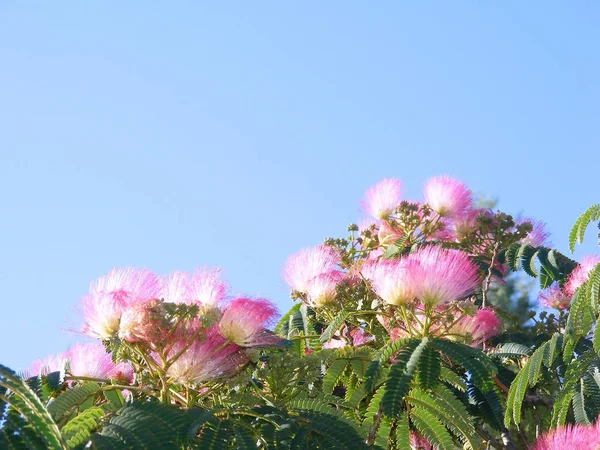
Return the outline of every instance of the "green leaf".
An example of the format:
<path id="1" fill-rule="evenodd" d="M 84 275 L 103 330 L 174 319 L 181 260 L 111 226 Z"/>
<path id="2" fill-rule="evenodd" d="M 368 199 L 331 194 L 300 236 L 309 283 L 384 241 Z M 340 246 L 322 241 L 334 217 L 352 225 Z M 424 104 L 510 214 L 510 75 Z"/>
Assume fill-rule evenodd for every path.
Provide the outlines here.
<path id="1" fill-rule="evenodd" d="M 331 393 L 335 387 L 341 375 L 349 362 L 345 359 L 336 359 L 328 368 L 326 374 L 323 381 L 323 391 L 327 393 Z"/>
<path id="2" fill-rule="evenodd" d="M 95 430 L 98 426 L 100 418 L 104 416 L 104 412 L 102 408 L 98 407 L 91 407 L 76 416 L 67 423 L 62 429 L 63 437 L 69 447 L 70 448 L 74 448 L 88 441 L 91 435 L 91 431 Z"/>
<path id="3" fill-rule="evenodd" d="M 331 322 L 324 332 L 320 338 L 320 342 L 323 343 L 328 342 L 344 323 L 346 319 L 349 315 L 351 311 L 345 310 L 341 310 Z"/>
<path id="4" fill-rule="evenodd" d="M 588 226 L 591 222 L 596 221 L 600 218 L 600 204 L 597 204 L 590 207 L 578 218 L 573 226 L 570 231 L 569 236 L 569 248 L 572 253 L 577 242 L 581 244 L 583 240 L 585 232 Z"/>
<path id="5" fill-rule="evenodd" d="M 477 449 L 481 443 L 471 418 L 468 414 L 465 406 L 454 396 L 450 390 L 442 385 L 435 388 L 435 394 L 422 391 L 415 389 L 407 396 L 407 400 L 412 406 L 421 408 L 428 411 L 438 419 L 471 449 Z"/>
<path id="6" fill-rule="evenodd" d="M 455 446 L 449 433 L 439 419 L 428 411 L 418 407 L 416 407 L 410 410 L 410 416 L 411 420 L 417 429 L 434 447 L 444 450 L 448 449 L 449 450 L 455 449 Z"/>
<path id="7" fill-rule="evenodd" d="M 396 448 L 401 449 L 411 449 L 411 434 L 410 430 L 408 412 L 403 412 L 398 419 L 396 425 Z"/>
<path id="8" fill-rule="evenodd" d="M 396 357 L 396 362 L 392 366 L 385 385 L 386 391 L 382 401 L 385 414 L 390 417 L 398 417 L 402 411 L 403 405 L 403 399 L 408 389 L 409 383 L 412 379 L 417 367 L 417 364 L 424 350 L 427 346 L 429 342 L 429 338 L 425 337 L 420 341 L 414 342 L 417 344 L 414 348 L 410 347 L 406 347 L 401 350 Z"/>
<path id="9" fill-rule="evenodd" d="M 425 388 L 433 388 L 439 381 L 441 373 L 441 361 L 439 352 L 430 347 L 426 347 L 418 361 L 417 367 L 418 381 L 421 386 Z"/>
<path id="10" fill-rule="evenodd" d="M 30 428 L 34 435 L 44 442 L 47 447 L 53 449 L 66 449 L 66 445 L 56 424 L 40 400 L 27 384 L 21 379 L 11 370 L 4 366 L 0 365 L 0 387 L 4 389 L 0 393 L 0 404 L 3 402 L 11 405 L 18 413 Z M 26 432 L 24 428 L 20 431 Z"/>
<path id="11" fill-rule="evenodd" d="M 519 358 L 527 356 L 531 353 L 531 349 L 527 346 L 519 343 L 515 343 L 511 342 L 498 345 L 493 351 L 487 355 L 493 358 Z"/>
<path id="12" fill-rule="evenodd" d="M 90 396 L 95 394 L 101 390 L 100 384 L 89 382 L 68 390 L 60 395 L 48 406 L 48 410 L 56 422 L 58 422 L 74 407 L 78 406 Z"/>

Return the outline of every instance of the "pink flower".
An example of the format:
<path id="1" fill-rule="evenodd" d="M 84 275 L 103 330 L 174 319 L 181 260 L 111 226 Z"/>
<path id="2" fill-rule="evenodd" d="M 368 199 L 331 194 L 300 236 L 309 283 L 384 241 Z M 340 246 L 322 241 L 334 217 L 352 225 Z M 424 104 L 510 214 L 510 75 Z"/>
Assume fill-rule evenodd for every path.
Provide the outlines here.
<path id="1" fill-rule="evenodd" d="M 329 246 L 321 245 L 313 248 L 303 249 L 287 258 L 283 271 L 283 275 L 286 282 L 293 290 L 300 292 L 306 293 L 309 281 L 318 276 L 332 271 L 336 269 L 340 260 L 340 256 L 338 252 Z"/>
<path id="2" fill-rule="evenodd" d="M 564 291 L 560 287 L 557 283 L 553 283 L 551 286 L 544 290 L 539 293 L 539 303 L 543 306 L 560 310 L 562 310 L 568 307 L 571 301 L 571 296 L 566 295 Z"/>
<path id="3" fill-rule="evenodd" d="M 103 345 L 98 342 L 90 343 L 78 343 L 73 345 L 65 354 L 69 359 L 69 373 L 74 376 L 101 378 L 117 378 L 127 380 L 131 380 L 133 374 L 132 370 L 128 364 L 122 363 L 115 364 L 111 359 L 111 355 L 107 353 Z"/>
<path id="4" fill-rule="evenodd" d="M 178 358 L 172 364 L 167 371 L 167 375 L 172 381 L 183 384 L 197 384 L 215 378 L 229 375 L 248 362 L 248 357 L 238 346 L 228 342 L 219 332 L 216 326 L 206 331 L 202 339 L 198 339 Z M 168 357 L 172 358 L 185 347 L 186 341 L 180 341 L 174 345 Z"/>
<path id="5" fill-rule="evenodd" d="M 459 215 L 469 208 L 472 204 L 471 191 L 461 182 L 447 176 L 430 177 L 425 186 L 424 191 L 426 202 L 431 208 L 441 216 L 446 217 L 451 217 Z"/>
<path id="6" fill-rule="evenodd" d="M 431 450 L 434 448 L 429 441 L 423 436 L 411 431 L 411 435 L 410 439 L 411 443 L 411 450 Z"/>
<path id="7" fill-rule="evenodd" d="M 213 307 L 217 306 L 224 298 L 226 289 L 226 283 L 220 280 L 221 271 L 217 268 L 210 269 L 198 268 L 190 275 L 189 273 L 177 271 L 170 274 L 165 282 L 162 296 L 166 302 L 177 303 L 196 304 L 204 306 Z"/>
<path id="8" fill-rule="evenodd" d="M 456 324 L 450 330 L 451 333 L 463 335 L 469 338 L 469 344 L 474 347 L 479 347 L 486 341 L 500 333 L 502 328 L 501 323 L 494 311 L 486 308 L 477 310 L 474 316 L 465 316 Z"/>
<path id="9" fill-rule="evenodd" d="M 598 450 L 600 447 L 600 420 L 595 424 L 590 426 L 582 425 L 568 425 L 550 431 L 539 437 L 531 448 L 531 450 L 566 450 L 570 449 L 583 450 Z"/>
<path id="10" fill-rule="evenodd" d="M 162 302 L 158 300 L 150 300 L 150 302 L 135 304 L 124 311 L 121 317 L 118 337 L 130 343 L 141 342 L 151 345 L 159 343 L 168 332 L 170 325 L 166 317 L 166 312 Z"/>
<path id="11" fill-rule="evenodd" d="M 467 254 L 461 251 L 447 249 L 437 246 L 428 246 L 419 249 L 405 258 L 416 263 L 409 267 L 412 288 L 419 299 L 426 305 L 441 305 L 455 300 L 459 300 L 474 292 L 478 286 L 479 282 L 477 268 L 470 260 Z"/>
<path id="12" fill-rule="evenodd" d="M 451 218 L 447 226 L 451 231 L 456 241 L 459 242 L 473 232 L 477 224 L 477 219 L 480 215 L 489 213 L 489 211 L 485 209 L 467 209 L 461 214 L 459 214 Z"/>
<path id="13" fill-rule="evenodd" d="M 219 323 L 219 328 L 221 335 L 225 337 L 228 341 L 242 347 L 250 347 L 272 345 L 283 341 L 265 329 L 269 325 L 273 322 L 277 315 L 277 310 L 273 304 L 266 300 L 262 299 L 237 298 L 231 301 L 225 309 Z"/>
<path id="14" fill-rule="evenodd" d="M 600 256 L 592 255 L 583 258 L 578 266 L 572 271 L 563 287 L 564 292 L 569 296 L 573 295 L 578 287 L 579 287 L 587 281 L 591 272 L 600 262 Z"/>
<path id="15" fill-rule="evenodd" d="M 56 355 L 49 355 L 42 359 L 34 361 L 26 372 L 31 376 L 46 375 L 53 372 L 64 372 L 66 363 L 68 362 L 68 356 L 66 352 L 63 352 Z"/>
<path id="16" fill-rule="evenodd" d="M 115 269 L 90 284 L 89 292 L 82 299 L 81 303 L 84 319 L 83 332 L 90 336 L 102 339 L 108 339 L 112 337 L 118 332 L 120 319 L 122 314 L 126 308 L 134 304 L 158 298 L 160 294 L 160 279 L 153 273 L 144 269 L 125 268 L 127 269 Z"/>
<path id="17" fill-rule="evenodd" d="M 384 179 L 368 189 L 365 194 L 365 200 L 361 203 L 366 212 L 375 218 L 384 219 L 388 217 L 400 203 L 400 194 L 401 182 L 397 179 Z"/>
<path id="18" fill-rule="evenodd" d="M 334 270 L 329 272 L 318 275 L 307 282 L 307 292 L 308 299 L 311 305 L 317 307 L 322 307 L 330 303 L 335 300 L 337 291 L 337 286 L 344 278 L 344 274 L 339 271 Z"/>
<path id="19" fill-rule="evenodd" d="M 517 220 L 516 224 L 530 223 L 533 229 L 522 239 L 519 242 L 523 244 L 528 244 L 534 247 L 545 246 L 552 245 L 548 240 L 550 233 L 545 230 L 545 224 L 539 220 L 535 220 L 527 218 Z"/>
<path id="20" fill-rule="evenodd" d="M 371 267 L 367 266 L 367 271 L 372 284 L 375 293 L 387 303 L 393 305 L 401 305 L 412 301 L 416 297 L 417 293 L 415 289 L 415 279 L 422 279 L 421 270 L 419 263 L 407 258 L 397 260 L 383 261 Z"/>

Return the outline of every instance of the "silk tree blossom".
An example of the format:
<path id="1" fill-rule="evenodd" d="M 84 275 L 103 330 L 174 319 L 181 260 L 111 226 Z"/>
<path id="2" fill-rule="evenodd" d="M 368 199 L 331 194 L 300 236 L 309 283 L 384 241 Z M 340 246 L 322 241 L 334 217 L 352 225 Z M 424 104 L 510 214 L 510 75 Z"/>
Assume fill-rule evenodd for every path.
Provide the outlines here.
<path id="1" fill-rule="evenodd" d="M 169 353 L 168 358 L 173 358 L 182 350 L 186 349 L 173 363 L 167 370 L 167 375 L 171 381 L 187 385 L 198 384 L 216 378 L 229 375 L 247 363 L 248 358 L 245 352 L 238 346 L 229 342 L 219 333 L 218 326 L 214 326 L 192 344 L 189 348 L 185 349 L 186 341 L 184 340 L 177 342 Z"/>
<path id="2" fill-rule="evenodd" d="M 410 442 L 411 447 L 410 450 L 433 450 L 433 447 L 429 441 L 423 436 L 411 431 Z"/>
<path id="3" fill-rule="evenodd" d="M 496 336 L 501 333 L 502 329 L 501 323 L 494 311 L 487 308 L 480 309 L 472 316 L 466 316 L 459 320 L 450 330 L 451 333 L 465 336 L 469 338 L 469 344 L 474 347 L 480 347 L 483 343 L 491 338 Z"/>
<path id="4" fill-rule="evenodd" d="M 115 378 L 123 380 L 131 381 L 133 376 L 133 371 L 129 365 L 123 362 L 115 364 L 112 360 L 111 355 L 107 353 L 103 345 L 98 342 L 92 342 L 90 343 L 78 343 L 73 345 L 66 353 L 69 359 L 69 373 L 74 376 L 100 378 Z"/>
<path id="5" fill-rule="evenodd" d="M 127 268 L 123 269 L 115 269 L 90 284 L 89 292 L 82 298 L 81 305 L 84 318 L 83 332 L 92 337 L 103 339 L 110 339 L 118 332 L 120 320 L 123 313 L 129 306 L 158 298 L 160 294 L 160 279 L 153 273 L 144 269 Z"/>
<path id="6" fill-rule="evenodd" d="M 309 282 L 314 278 L 320 275 L 325 274 L 337 269 L 340 261 L 340 254 L 334 248 L 324 245 L 311 248 L 303 249 L 287 258 L 283 271 L 283 275 L 286 282 L 294 291 L 305 293 L 307 292 Z"/>
<path id="7" fill-rule="evenodd" d="M 555 281 L 551 286 L 544 290 L 539 293 L 539 302 L 542 306 L 559 310 L 563 310 L 567 308 L 570 304 L 571 300 L 571 296 L 567 295 L 560 287 Z"/>
<path id="8" fill-rule="evenodd" d="M 593 425 L 567 425 L 550 431 L 539 437 L 531 448 L 531 450 L 596 450 L 600 449 L 600 420 Z"/>
<path id="9" fill-rule="evenodd" d="M 405 258 L 399 260 L 383 261 L 369 268 L 371 272 L 369 276 L 372 282 L 372 286 L 377 295 L 383 299 L 386 303 L 397 306 L 409 303 L 416 298 L 418 293 L 416 289 L 415 280 L 421 279 L 422 277 L 420 264 L 416 261 Z"/>
<path id="10" fill-rule="evenodd" d="M 338 285 L 344 278 L 344 273 L 334 270 L 317 276 L 308 281 L 306 291 L 309 303 L 313 306 L 318 307 L 322 307 L 333 302 L 336 298 Z"/>
<path id="11" fill-rule="evenodd" d="M 522 218 L 515 223 L 518 225 L 528 223 L 532 226 L 532 230 L 523 238 L 519 242 L 522 244 L 528 244 L 534 247 L 545 246 L 550 246 L 551 244 L 549 241 L 550 233 L 544 228 L 546 227 L 545 223 L 541 221 L 528 218 Z"/>
<path id="12" fill-rule="evenodd" d="M 67 352 L 63 352 L 56 355 L 49 355 L 42 359 L 34 361 L 30 366 L 26 373 L 30 376 L 46 375 L 53 372 L 64 372 L 69 358 Z"/>
<path id="13" fill-rule="evenodd" d="M 145 343 L 151 346 L 161 342 L 170 329 L 170 325 L 166 317 L 166 313 L 162 301 L 156 300 L 151 300 L 148 302 L 135 304 L 125 310 L 121 317 L 119 330 L 118 334 L 119 338 L 131 343 L 140 342 Z"/>
<path id="14" fill-rule="evenodd" d="M 420 249 L 404 258 L 414 263 L 409 268 L 409 275 L 411 282 L 411 289 L 414 289 L 414 295 L 420 299 L 422 303 L 428 306 L 445 304 L 452 301 L 462 299 L 475 291 L 479 284 L 477 268 L 470 260 L 467 254 L 458 250 L 447 249 L 437 246 L 427 246 Z"/>
<path id="15" fill-rule="evenodd" d="M 197 268 L 191 275 L 187 272 L 177 271 L 170 274 L 165 281 L 162 296 L 166 302 L 176 303 L 195 304 L 206 307 L 217 307 L 220 302 L 224 299 L 227 286 L 225 282 L 220 279 L 222 271 L 218 268 Z"/>
<path id="16" fill-rule="evenodd" d="M 571 297 L 575 293 L 576 289 L 587 281 L 592 271 L 600 261 L 600 256 L 595 255 L 591 255 L 583 258 L 578 266 L 570 274 L 563 288 L 564 292 Z"/>
<path id="17" fill-rule="evenodd" d="M 272 323 L 277 315 L 277 309 L 271 302 L 261 299 L 238 298 L 231 301 L 224 310 L 219 323 L 219 331 L 228 341 L 242 347 L 252 347 L 273 345 L 280 343 L 282 339 L 274 335 L 265 328 Z"/>
<path id="18" fill-rule="evenodd" d="M 362 204 L 365 211 L 374 218 L 385 219 L 389 217 L 401 201 L 400 195 L 401 183 L 398 179 L 389 178 L 383 179 L 373 186 L 368 189 L 365 194 L 365 198 Z"/>
<path id="19" fill-rule="evenodd" d="M 453 217 L 461 214 L 472 206 L 472 195 L 470 190 L 461 182 L 447 176 L 439 176 L 430 178 L 425 185 L 424 192 L 426 203 L 437 213 L 443 217 Z"/>
<path id="20" fill-rule="evenodd" d="M 447 225 L 448 229 L 450 229 L 456 242 L 460 242 L 471 233 L 474 231 L 477 225 L 477 218 L 481 215 L 490 214 L 489 210 L 485 209 L 467 209 L 462 213 L 455 216 L 450 219 Z"/>

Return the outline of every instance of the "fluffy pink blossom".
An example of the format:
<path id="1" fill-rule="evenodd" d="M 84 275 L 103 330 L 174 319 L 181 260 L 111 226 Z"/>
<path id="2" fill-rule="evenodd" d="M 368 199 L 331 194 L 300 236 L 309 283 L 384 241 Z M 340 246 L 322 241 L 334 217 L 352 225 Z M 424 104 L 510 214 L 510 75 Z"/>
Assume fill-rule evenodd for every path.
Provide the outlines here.
<path id="1" fill-rule="evenodd" d="M 317 307 L 321 307 L 334 301 L 336 297 L 337 286 L 344 278 L 344 273 L 334 270 L 323 274 L 320 274 L 308 281 L 306 294 L 307 292 L 308 299 L 311 305 Z"/>
<path id="2" fill-rule="evenodd" d="M 461 241 L 472 232 L 473 232 L 477 224 L 477 219 L 480 215 L 489 213 L 489 210 L 483 209 L 468 209 L 461 213 L 452 217 L 447 224 L 447 227 L 451 232 L 454 238 L 457 242 Z"/>
<path id="3" fill-rule="evenodd" d="M 410 450 L 433 450 L 433 447 L 429 441 L 424 437 L 414 432 L 411 432 L 410 442 L 411 448 Z"/>
<path id="4" fill-rule="evenodd" d="M 572 296 L 575 292 L 575 290 L 587 281 L 591 272 L 600 261 L 600 256 L 591 255 L 583 258 L 578 266 L 570 274 L 563 288 L 564 292 L 569 296 Z"/>
<path id="5" fill-rule="evenodd" d="M 63 352 L 56 355 L 49 355 L 42 359 L 34 361 L 31 365 L 27 371 L 28 375 L 33 376 L 46 375 L 53 372 L 63 372 L 68 361 L 68 356 L 66 352 Z"/>
<path id="6" fill-rule="evenodd" d="M 446 217 L 451 217 L 459 215 L 469 208 L 472 204 L 472 195 L 470 190 L 461 182 L 447 176 L 431 177 L 427 182 L 424 189 L 426 203 L 436 212 L 441 216 Z"/>
<path id="7" fill-rule="evenodd" d="M 441 305 L 452 301 L 461 299 L 475 291 L 479 283 L 477 268 L 470 260 L 467 254 L 458 250 L 445 249 L 438 246 L 426 246 L 405 257 L 409 261 L 415 262 L 409 268 L 412 289 L 421 302 L 427 305 Z"/>
<path id="8" fill-rule="evenodd" d="M 197 340 L 173 362 L 167 371 L 167 376 L 174 382 L 185 384 L 197 384 L 215 378 L 229 375 L 248 361 L 247 355 L 238 346 L 227 341 L 219 332 L 217 326 L 207 330 L 203 338 Z M 173 357 L 184 348 L 186 341 L 180 341 L 174 345 L 168 357 Z"/>
<path id="9" fill-rule="evenodd" d="M 293 290 L 300 292 L 306 293 L 309 281 L 318 276 L 336 270 L 340 260 L 340 254 L 334 249 L 325 245 L 315 247 L 301 250 L 287 258 L 283 271 L 283 275 L 286 282 Z"/>
<path id="10" fill-rule="evenodd" d="M 544 290 L 539 293 L 539 303 L 543 306 L 560 310 L 562 310 L 568 307 L 571 301 L 571 296 L 567 295 L 560 287 L 557 283 L 553 283 L 551 286 Z"/>
<path id="11" fill-rule="evenodd" d="M 149 302 L 134 304 L 124 311 L 121 317 L 119 330 L 118 337 L 130 343 L 141 342 L 152 345 L 160 342 L 168 332 L 170 325 L 166 319 L 166 313 L 162 302 L 158 300 L 150 300 Z"/>
<path id="12" fill-rule="evenodd" d="M 486 308 L 480 309 L 472 316 L 465 316 L 456 324 L 452 328 L 450 332 L 470 337 L 469 344 L 474 347 L 479 347 L 487 340 L 499 334 L 502 328 L 501 323 L 494 311 Z"/>
<path id="13" fill-rule="evenodd" d="M 596 450 L 600 449 L 600 421 L 597 421 L 596 424 L 590 426 L 582 425 L 567 425 L 550 431 L 539 437 L 531 448 L 531 450 L 568 450 L 572 449 L 581 450 Z"/>
<path id="14" fill-rule="evenodd" d="M 65 353 L 69 360 L 69 373 L 74 376 L 101 378 L 117 378 L 130 381 L 133 374 L 131 367 L 125 363 L 114 363 L 102 344 L 98 342 L 90 343 L 76 343 Z"/>
<path id="15" fill-rule="evenodd" d="M 118 332 L 120 319 L 122 314 L 126 308 L 134 304 L 158 298 L 160 294 L 160 279 L 153 273 L 144 269 L 125 268 L 127 269 L 115 269 L 90 284 L 89 292 L 82 299 L 81 303 L 84 319 L 83 332 L 90 336 L 102 339 L 108 339 L 112 337 Z"/>
<path id="16" fill-rule="evenodd" d="M 416 289 L 415 280 L 419 280 L 423 277 L 421 268 L 418 262 L 407 258 L 397 260 L 383 261 L 375 265 L 371 270 L 370 277 L 374 291 L 387 303 L 393 305 L 400 305 L 405 304 L 415 299 L 418 293 Z"/>
<path id="17" fill-rule="evenodd" d="M 388 217 L 400 203 L 400 195 L 401 183 L 399 179 L 383 179 L 373 186 L 368 189 L 365 194 L 365 200 L 361 203 L 366 212 L 375 218 L 384 219 Z"/>
<path id="18" fill-rule="evenodd" d="M 535 247 L 544 246 L 548 246 L 552 244 L 549 241 L 550 234 L 545 228 L 545 223 L 541 221 L 528 218 L 523 218 L 516 222 L 517 225 L 526 223 L 530 223 L 533 229 L 522 239 L 519 242 L 523 244 L 528 244 Z"/>
<path id="19" fill-rule="evenodd" d="M 225 282 L 220 279 L 221 273 L 220 269 L 216 268 L 209 269 L 203 268 L 198 268 L 191 274 L 185 272 L 177 271 L 172 273 L 168 276 L 164 285 L 162 296 L 166 302 L 177 303 L 196 304 L 211 307 L 217 306 L 224 298 L 227 286 Z"/>
<path id="20" fill-rule="evenodd" d="M 273 304 L 267 300 L 261 299 L 238 298 L 231 301 L 224 310 L 221 318 L 219 322 L 219 328 L 221 335 L 225 337 L 228 341 L 242 347 L 250 347 L 272 345 L 281 342 L 281 339 L 266 330 L 266 327 L 272 323 L 277 315 L 277 310 Z"/>

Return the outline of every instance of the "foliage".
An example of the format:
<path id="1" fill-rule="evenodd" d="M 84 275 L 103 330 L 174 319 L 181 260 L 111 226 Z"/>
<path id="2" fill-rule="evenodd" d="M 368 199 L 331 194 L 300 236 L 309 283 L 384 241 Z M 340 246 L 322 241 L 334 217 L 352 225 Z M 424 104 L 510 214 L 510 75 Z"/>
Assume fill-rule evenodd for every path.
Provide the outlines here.
<path id="1" fill-rule="evenodd" d="M 446 177 L 432 178 L 425 188 L 426 204 L 400 200 L 398 180 L 385 180 L 368 191 L 364 207 L 375 216 L 371 223 L 349 226 L 347 238 L 327 238 L 323 245 L 291 255 L 283 272 L 296 302 L 274 325 L 274 307 L 262 299 L 227 298 L 216 271 L 179 272 L 163 280 L 143 270 L 114 271 L 94 283 L 84 299 L 84 331 L 103 345 L 84 344 L 37 363 L 20 375 L 0 365 L 0 448 L 107 449 L 136 448 L 187 449 L 484 449 L 527 449 L 544 433 L 566 424 L 592 425 L 600 414 L 600 332 L 596 333 L 600 302 L 600 265 L 592 258 L 578 263 L 548 246 L 538 221 L 515 221 L 510 215 L 475 206 L 465 185 Z M 588 225 L 600 219 L 600 206 L 594 205 L 577 220 L 568 238 L 571 247 L 582 240 Z M 539 280 L 543 304 L 556 310 L 535 310 L 526 276 Z"/>

